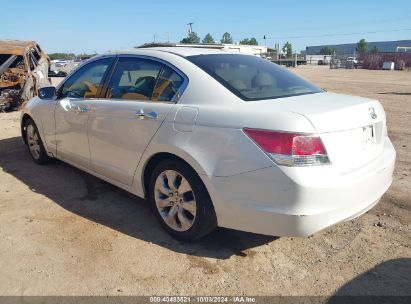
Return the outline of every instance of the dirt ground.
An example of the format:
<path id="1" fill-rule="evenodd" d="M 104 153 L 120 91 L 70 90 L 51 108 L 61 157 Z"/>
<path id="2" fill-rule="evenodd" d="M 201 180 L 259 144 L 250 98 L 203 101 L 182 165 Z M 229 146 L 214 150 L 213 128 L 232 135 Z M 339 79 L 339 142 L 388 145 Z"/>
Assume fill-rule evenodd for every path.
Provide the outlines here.
<path id="1" fill-rule="evenodd" d="M 389 133 L 398 153 L 393 184 L 376 207 L 360 218 L 336 225 L 309 238 L 278 238 L 221 229 L 194 244 L 181 243 L 168 236 L 161 228 L 145 203 L 134 196 L 61 162 L 41 167 L 33 163 L 19 137 L 19 112 L 0 113 L 0 295 L 328 295 L 411 295 L 411 72 L 352 70 L 331 70 L 327 68 L 306 66 L 292 70 L 327 90 L 380 99 L 387 113 Z"/>

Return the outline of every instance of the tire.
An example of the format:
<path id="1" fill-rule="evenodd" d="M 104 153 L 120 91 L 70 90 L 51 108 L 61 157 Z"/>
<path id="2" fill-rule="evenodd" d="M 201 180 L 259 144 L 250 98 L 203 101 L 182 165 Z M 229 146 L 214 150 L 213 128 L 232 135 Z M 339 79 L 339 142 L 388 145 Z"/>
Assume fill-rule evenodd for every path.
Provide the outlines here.
<path id="1" fill-rule="evenodd" d="M 34 162 L 41 165 L 49 163 L 52 159 L 48 156 L 41 139 L 40 134 L 37 127 L 32 119 L 28 119 L 25 123 L 24 128 L 25 135 L 28 151 Z"/>
<path id="2" fill-rule="evenodd" d="M 182 161 L 175 159 L 169 159 L 161 162 L 156 166 L 151 175 L 149 186 L 149 201 L 153 211 L 163 228 L 173 237 L 183 241 L 193 241 L 202 237 L 209 233 L 217 227 L 217 221 L 215 212 L 208 192 L 200 178 L 192 168 Z M 175 181 L 170 184 L 169 179 Z"/>

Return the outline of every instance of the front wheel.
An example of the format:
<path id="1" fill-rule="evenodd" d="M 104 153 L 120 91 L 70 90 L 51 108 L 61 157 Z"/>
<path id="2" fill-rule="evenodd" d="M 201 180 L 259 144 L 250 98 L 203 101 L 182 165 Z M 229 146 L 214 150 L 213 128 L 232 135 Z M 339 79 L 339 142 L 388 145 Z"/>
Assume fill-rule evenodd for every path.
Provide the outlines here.
<path id="1" fill-rule="evenodd" d="M 51 158 L 47 154 L 44 147 L 40 137 L 39 131 L 38 131 L 37 127 L 32 119 L 28 119 L 26 122 L 24 127 L 26 140 L 29 152 L 33 160 L 38 164 L 45 164 L 50 162 Z"/>
<path id="2" fill-rule="evenodd" d="M 154 169 L 151 177 L 149 189 L 149 197 L 151 205 L 156 216 L 165 230 L 174 237 L 186 241 L 193 241 L 207 234 L 216 228 L 217 222 L 213 206 L 207 190 L 199 177 L 188 165 L 181 161 L 172 159 L 163 161 Z"/>

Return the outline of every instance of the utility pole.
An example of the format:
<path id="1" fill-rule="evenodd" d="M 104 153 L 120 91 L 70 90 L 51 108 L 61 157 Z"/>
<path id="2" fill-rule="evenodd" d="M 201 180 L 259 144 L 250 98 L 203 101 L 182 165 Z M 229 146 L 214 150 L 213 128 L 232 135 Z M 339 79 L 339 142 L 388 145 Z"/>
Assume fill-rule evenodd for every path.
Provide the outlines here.
<path id="1" fill-rule="evenodd" d="M 279 44 L 277 43 L 275 45 L 276 55 L 276 59 L 277 61 L 280 57 L 280 53 L 279 55 L 280 49 Z"/>
<path id="2" fill-rule="evenodd" d="M 188 29 L 189 35 L 191 35 L 193 31 L 192 30 L 192 26 L 194 23 L 195 22 L 191 22 L 187 24 L 189 27 L 189 31 Z"/>
<path id="3" fill-rule="evenodd" d="M 156 34 L 154 34 L 153 37 L 153 41 L 155 44 L 156 40 Z"/>
<path id="4" fill-rule="evenodd" d="M 170 36 L 171 32 L 166 32 L 167 36 L 167 42 L 170 43 Z"/>

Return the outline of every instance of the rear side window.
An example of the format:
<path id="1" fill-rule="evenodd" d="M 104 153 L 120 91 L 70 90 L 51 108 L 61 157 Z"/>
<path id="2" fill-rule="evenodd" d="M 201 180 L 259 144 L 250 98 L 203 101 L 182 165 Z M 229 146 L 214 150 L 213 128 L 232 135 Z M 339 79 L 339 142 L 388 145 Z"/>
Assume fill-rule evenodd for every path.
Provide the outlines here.
<path id="1" fill-rule="evenodd" d="M 184 82 L 184 78 L 168 66 L 164 66 L 160 74 L 155 88 L 152 97 L 152 101 L 173 101 L 179 98 L 180 94 L 181 94 L 179 90 L 182 86 Z"/>
<path id="2" fill-rule="evenodd" d="M 150 60 L 138 58 L 128 58 L 124 57 L 119 59 L 108 86 L 106 94 L 106 98 L 133 100 L 150 100 L 157 82 L 158 76 L 162 67 L 162 64 L 158 62 Z"/>
<path id="3" fill-rule="evenodd" d="M 254 56 L 231 54 L 214 54 L 210 55 L 200 55 L 185 57 L 190 61 L 198 66 L 218 81 L 228 89 L 242 99 L 247 101 L 269 99 L 317 93 L 322 92 L 322 90 L 314 85 L 281 67 L 267 60 Z"/>

